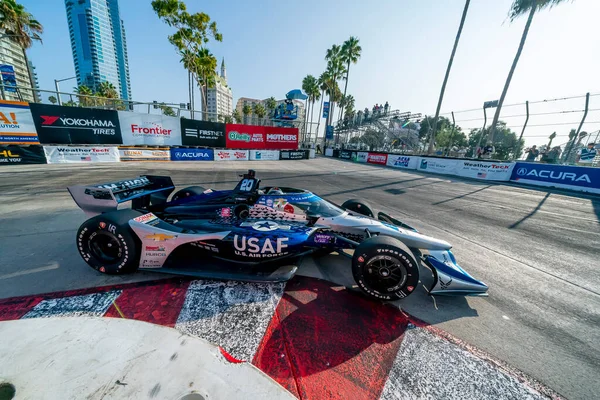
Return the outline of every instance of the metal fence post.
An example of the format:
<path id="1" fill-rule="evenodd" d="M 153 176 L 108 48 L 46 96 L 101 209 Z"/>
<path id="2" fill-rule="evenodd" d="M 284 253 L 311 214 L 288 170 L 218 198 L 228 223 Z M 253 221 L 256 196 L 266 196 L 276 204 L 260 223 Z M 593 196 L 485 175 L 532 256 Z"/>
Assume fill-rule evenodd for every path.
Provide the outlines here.
<path id="1" fill-rule="evenodd" d="M 449 152 L 446 154 L 448 155 L 450 151 L 452 149 L 454 133 L 455 133 L 455 127 L 456 125 L 455 120 L 454 113 L 453 111 L 451 112 L 452 118 L 452 123 L 453 121 L 452 129 L 450 137 L 449 146 Z"/>
<path id="2" fill-rule="evenodd" d="M 487 116 L 485 104 L 483 109 L 484 113 L 484 122 L 480 137 L 478 141 L 477 147 L 474 149 L 473 150 L 472 156 L 475 157 L 477 149 L 479 148 L 483 137 L 487 121 Z"/>

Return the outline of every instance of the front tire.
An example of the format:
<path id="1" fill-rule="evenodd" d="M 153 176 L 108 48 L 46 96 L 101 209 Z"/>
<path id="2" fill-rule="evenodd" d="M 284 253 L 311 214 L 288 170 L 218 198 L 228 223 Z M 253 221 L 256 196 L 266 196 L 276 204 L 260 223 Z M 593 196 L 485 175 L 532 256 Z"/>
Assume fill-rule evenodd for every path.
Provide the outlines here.
<path id="1" fill-rule="evenodd" d="M 352 270 L 355 281 L 364 293 L 370 298 L 387 301 L 405 298 L 415 290 L 419 281 L 419 274 L 418 265 L 411 251 L 404 243 L 391 237 L 377 236 L 364 241 L 355 250 L 352 262 Z"/>
<path id="2" fill-rule="evenodd" d="M 84 222 L 80 227 L 77 234 L 77 245 L 80 255 L 89 266 L 102 273 L 109 274 L 121 274 L 135 272 L 139 264 L 141 243 L 128 224 L 130 220 L 143 214 L 131 209 L 110 212 L 96 216 Z"/>

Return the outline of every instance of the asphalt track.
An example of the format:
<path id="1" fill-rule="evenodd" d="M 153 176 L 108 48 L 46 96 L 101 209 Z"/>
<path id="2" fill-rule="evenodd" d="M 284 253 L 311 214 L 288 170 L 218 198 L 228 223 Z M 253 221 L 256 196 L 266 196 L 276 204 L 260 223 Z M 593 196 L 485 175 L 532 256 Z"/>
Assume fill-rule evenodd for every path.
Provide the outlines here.
<path id="1" fill-rule="evenodd" d="M 590 399 L 600 393 L 600 280 L 600 258 L 596 250 L 600 242 L 600 199 L 591 197 L 408 172 L 321 158 L 316 160 L 276 162 L 172 163 L 140 163 L 78 166 L 70 165 L 11 166 L 0 168 L 0 298 L 156 279 L 161 275 L 140 273 L 125 277 L 102 276 L 86 266 L 77 253 L 73 243 L 76 229 L 85 218 L 75 205 L 64 188 L 70 184 L 97 183 L 128 178 L 141 174 L 170 175 L 178 186 L 197 184 L 218 189 L 230 188 L 238 181 L 237 174 L 248 168 L 256 169 L 264 185 L 287 185 L 307 188 L 338 203 L 357 197 L 368 199 L 374 208 L 394 215 L 424 232 L 452 243 L 458 261 L 465 269 L 490 286 L 490 298 L 430 298 L 421 290 L 398 304 L 410 314 L 444 330 L 535 378 L 569 399 Z M 333 255 L 303 264 L 301 273 L 348 285 L 353 283 L 346 263 Z"/>

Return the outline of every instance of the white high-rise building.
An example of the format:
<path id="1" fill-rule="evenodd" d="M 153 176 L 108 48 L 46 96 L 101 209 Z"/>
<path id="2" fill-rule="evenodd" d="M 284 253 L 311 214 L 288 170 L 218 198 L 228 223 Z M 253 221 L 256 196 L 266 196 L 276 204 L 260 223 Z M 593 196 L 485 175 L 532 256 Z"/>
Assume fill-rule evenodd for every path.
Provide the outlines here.
<path id="1" fill-rule="evenodd" d="M 35 71 L 31 70 L 25 57 L 24 49 L 9 37 L 4 36 L 0 38 L 0 64 L 10 66 L 14 69 L 16 81 L 16 85 L 21 88 L 37 88 L 35 81 L 37 78 Z M 37 98 L 37 92 L 20 88 L 18 92 L 7 89 L 4 94 L 6 100 L 20 100 L 28 102 L 40 101 Z"/>
<path id="2" fill-rule="evenodd" d="M 212 121 L 223 121 L 226 116 L 232 117 L 233 109 L 233 97 L 231 88 L 227 85 L 226 68 L 223 58 L 221 65 L 221 74 L 216 76 L 216 81 L 215 86 L 207 89 L 207 103 L 208 119 Z"/>

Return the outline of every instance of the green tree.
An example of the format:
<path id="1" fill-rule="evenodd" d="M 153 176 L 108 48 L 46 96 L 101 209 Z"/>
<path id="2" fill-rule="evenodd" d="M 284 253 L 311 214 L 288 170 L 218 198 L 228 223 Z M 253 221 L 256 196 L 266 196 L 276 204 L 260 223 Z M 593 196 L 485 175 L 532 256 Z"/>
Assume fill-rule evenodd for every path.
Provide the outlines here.
<path id="1" fill-rule="evenodd" d="M 366 145 L 370 147 L 371 151 L 377 148 L 383 147 L 385 139 L 385 133 L 374 129 L 368 128 L 365 133 L 361 136 L 360 141 Z"/>
<path id="2" fill-rule="evenodd" d="M 233 111 L 232 116 L 232 117 L 236 124 L 237 123 L 242 123 L 242 118 L 239 113 L 237 109 Z"/>
<path id="3" fill-rule="evenodd" d="M 63 103 L 64 106 L 73 107 L 77 107 L 78 105 L 75 101 L 71 100 L 70 100 L 65 103 Z"/>
<path id="4" fill-rule="evenodd" d="M 342 95 L 337 82 L 346 72 L 344 65 L 344 61 L 342 57 L 341 47 L 338 45 L 334 45 L 326 51 L 327 71 L 330 79 L 327 82 L 330 104 L 330 109 L 329 116 L 327 120 L 327 125 L 332 125 L 335 102 L 340 100 Z"/>
<path id="5" fill-rule="evenodd" d="M 84 85 L 78 85 L 80 86 L 74 88 L 75 93 L 77 93 L 78 100 L 79 104 L 83 107 L 87 107 L 92 105 L 93 104 L 95 100 L 92 96 L 95 94 L 93 92 L 88 86 Z"/>
<path id="6" fill-rule="evenodd" d="M 445 76 L 443 82 L 437 106 L 433 124 L 435 126 L 437 126 L 437 121 L 439 117 L 441 107 L 445 91 L 451 69 L 456 52 L 461 36 L 464 24 L 467 14 L 470 3 L 470 0 L 466 0 L 462 16 L 457 34 L 455 40 L 454 45 L 448 64 Z M 434 129 L 431 135 L 428 152 L 432 154 L 435 139 L 437 131 Z"/>
<path id="7" fill-rule="evenodd" d="M 173 108 L 168 106 L 164 103 L 162 103 L 158 106 L 161 110 L 163 115 L 167 116 L 176 117 L 177 115 Z"/>
<path id="8" fill-rule="evenodd" d="M 176 32 L 168 37 L 169 42 L 178 50 L 185 68 L 191 73 L 191 79 L 195 78 L 201 90 L 203 109 L 203 119 L 206 119 L 207 98 L 206 100 L 207 88 L 214 84 L 215 72 L 217 63 L 216 59 L 205 47 L 211 38 L 217 41 L 222 41 L 222 36 L 218 31 L 216 22 L 211 21 L 209 14 L 201 12 L 190 14 L 187 10 L 185 3 L 180 0 L 153 0 L 151 4 L 153 9 L 158 16 L 162 20 L 169 26 L 175 28 Z M 192 91 L 190 91 L 190 102 L 192 102 Z"/>
<path id="9" fill-rule="evenodd" d="M 496 127 L 506 95 L 519 60 L 527 38 L 530 27 L 536 11 L 555 6 L 565 1 L 566 0 L 514 0 L 514 1 L 509 12 L 509 17 L 512 22 L 520 16 L 527 14 L 528 18 L 522 34 L 521 40 L 503 89 L 492 123 L 489 137 L 490 141 L 494 142 L 497 129 Z"/>
<path id="10" fill-rule="evenodd" d="M 491 137 L 489 141 L 494 146 L 495 152 L 492 157 L 496 159 L 505 160 L 509 158 L 510 154 L 514 152 L 519 146 L 522 146 L 517 137 L 516 133 L 506 126 L 506 123 L 502 121 L 498 121 L 496 132 L 493 142 L 491 142 Z M 475 150 L 482 134 L 483 133 L 483 137 L 488 137 L 491 132 L 491 127 L 487 127 L 484 132 L 480 129 L 472 129 L 469 135 L 468 143 L 471 148 Z M 481 143 L 485 143 L 482 140 Z"/>
<path id="11" fill-rule="evenodd" d="M 319 88 L 321 91 L 321 102 L 319 110 L 316 136 L 318 136 L 321 121 L 322 117 L 324 100 L 325 96 L 325 90 L 326 92 L 328 86 L 327 82 L 330 78 L 327 72 L 323 72 L 318 79 L 318 84 Z"/>
<path id="12" fill-rule="evenodd" d="M 307 115 L 311 116 L 310 117 L 310 129 L 312 129 L 312 115 L 314 111 L 314 104 L 316 100 L 320 97 L 318 81 L 315 77 L 311 75 L 307 75 L 302 82 L 302 89 L 308 97 Z M 309 123 L 309 119 L 307 117 L 305 123 L 307 124 Z M 310 132 L 309 135 L 310 138 Z"/>
<path id="13" fill-rule="evenodd" d="M 270 97 L 265 101 L 266 109 L 268 110 L 268 114 L 271 119 L 274 115 L 273 110 L 277 107 L 277 103 L 275 98 L 274 97 Z"/>
<path id="14" fill-rule="evenodd" d="M 264 125 L 264 118 L 266 114 L 266 110 L 263 104 L 261 103 L 255 103 L 253 107 L 253 111 L 254 113 L 258 118 L 258 125 Z"/>
<path id="15" fill-rule="evenodd" d="M 34 41 L 42 42 L 41 35 L 43 32 L 43 27 L 41 23 L 34 18 L 32 14 L 26 11 L 25 7 L 13 0 L 0 0 L 0 29 L 7 37 L 10 40 L 17 44 L 21 47 L 26 65 L 28 65 L 28 59 L 26 50 L 30 48 Z"/>
<path id="16" fill-rule="evenodd" d="M 48 97 L 48 101 L 52 104 L 56 104 L 57 103 L 57 99 L 56 97 L 51 95 L 51 96 Z"/>
<path id="17" fill-rule="evenodd" d="M 233 123 L 233 119 L 232 116 L 226 115 L 224 116 L 223 117 L 223 122 L 225 123 L 229 123 L 227 124 Z"/>
<path id="18" fill-rule="evenodd" d="M 344 63 L 346 63 L 346 68 L 345 83 L 343 95 L 344 97 L 346 96 L 349 77 L 350 64 L 356 64 L 361 57 L 362 49 L 359 43 L 359 39 L 353 36 L 352 36 L 343 43 L 341 50 L 341 58 Z M 342 115 L 344 107 L 341 106 L 340 115 Z"/>
<path id="19" fill-rule="evenodd" d="M 248 104 L 244 104 L 243 109 L 242 107 L 242 112 L 244 116 L 244 123 L 247 124 L 248 124 L 248 114 L 249 116 L 252 112 L 252 107 Z"/>

